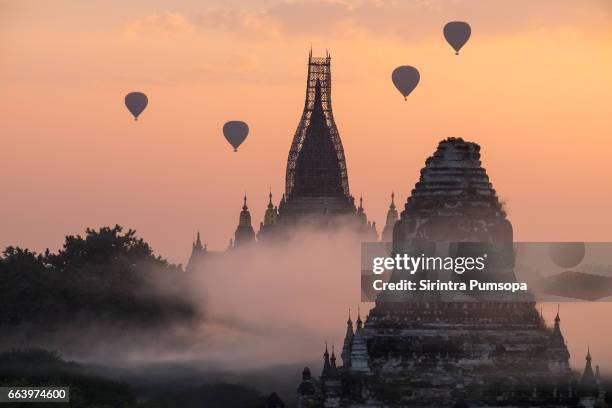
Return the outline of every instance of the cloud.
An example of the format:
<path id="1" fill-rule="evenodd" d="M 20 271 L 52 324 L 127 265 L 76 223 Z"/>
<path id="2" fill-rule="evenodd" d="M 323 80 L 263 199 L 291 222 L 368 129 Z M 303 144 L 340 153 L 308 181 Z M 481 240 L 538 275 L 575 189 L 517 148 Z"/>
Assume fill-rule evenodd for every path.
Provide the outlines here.
<path id="1" fill-rule="evenodd" d="M 193 21 L 201 28 L 205 30 L 222 30 L 231 32 L 239 35 L 263 37 L 275 37 L 278 33 L 278 29 L 277 22 L 273 19 L 264 11 L 249 11 L 237 9 L 225 8 L 219 8 L 215 9 L 210 9 L 197 14 L 193 17 Z"/>
<path id="2" fill-rule="evenodd" d="M 476 0 L 365 0 L 348 2 L 343 0 L 284 0 L 259 9 L 231 8 L 213 8 L 187 15 L 172 13 L 150 16 L 139 20 L 134 24 L 139 27 L 156 26 L 168 31 L 189 31 L 196 27 L 202 30 L 222 30 L 250 40 L 260 38 L 345 37 L 358 32 L 374 36 L 389 36 L 405 39 L 417 39 L 440 34 L 441 25 L 448 21 L 459 19 L 469 21 L 481 33 L 492 35 L 510 33 L 527 29 L 566 25 L 588 29 L 608 26 L 612 12 L 612 5 L 606 0 L 575 1 L 567 0 L 542 0 L 535 2 L 527 0 L 504 1 Z"/>
<path id="3" fill-rule="evenodd" d="M 157 14 L 153 14 L 130 21 L 124 28 L 127 34 L 138 34 L 151 32 L 155 32 L 165 34 L 176 34 L 191 33 L 195 32 L 197 27 L 190 18 L 180 13 L 170 12 L 165 12 Z"/>
<path id="4" fill-rule="evenodd" d="M 546 28 L 562 25 L 568 25 L 584 28 L 592 28 L 594 22 L 596 26 L 606 26 L 604 16 L 607 8 L 609 14 L 610 5 L 603 0 L 595 0 L 579 2 L 564 0 L 542 0 L 535 2 L 527 0 L 503 1 L 475 0 L 419 0 L 407 1 L 385 0 L 364 0 L 354 11 L 356 25 L 362 30 L 371 34 L 389 35 L 406 39 L 421 38 L 433 35 L 440 35 L 442 25 L 448 21 L 459 20 L 467 21 L 480 33 L 486 35 L 508 34 L 524 30 Z"/>
<path id="5" fill-rule="evenodd" d="M 283 34 L 294 35 L 326 35 L 334 33 L 338 28 L 351 23 L 355 16 L 353 7 L 348 3 L 336 0 L 316 0 L 312 1 L 287 1 L 279 3 L 268 10 L 266 14 L 279 23 Z"/>
<path id="6" fill-rule="evenodd" d="M 290 0 L 277 3 L 268 8 L 253 11 L 234 8 L 221 8 L 209 9 L 194 15 L 193 20 L 203 30 L 219 29 L 250 38 L 257 37 L 272 38 L 302 36 L 325 35 L 330 34 L 352 18 L 353 11 L 351 4 L 338 0 Z"/>

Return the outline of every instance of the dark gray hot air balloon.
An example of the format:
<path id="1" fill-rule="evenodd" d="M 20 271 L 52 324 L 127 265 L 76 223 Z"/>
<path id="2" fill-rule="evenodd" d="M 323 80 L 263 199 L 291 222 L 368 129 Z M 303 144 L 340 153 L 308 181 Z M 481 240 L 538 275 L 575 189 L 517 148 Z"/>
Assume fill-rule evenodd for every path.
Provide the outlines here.
<path id="1" fill-rule="evenodd" d="M 562 268 L 573 268 L 581 263 L 585 256 L 586 252 L 586 247 L 584 242 L 557 242 L 549 244 L 549 255 L 552 261 L 558 266 Z"/>
<path id="2" fill-rule="evenodd" d="M 419 71 L 415 68 L 411 66 L 400 66 L 395 69 L 392 74 L 392 80 L 395 86 L 400 92 L 404 97 L 405 101 L 408 95 L 413 91 L 419 82 L 420 78 Z"/>
<path id="3" fill-rule="evenodd" d="M 248 134 L 249 130 L 248 126 L 245 122 L 239 121 L 229 121 L 224 124 L 223 129 L 223 133 L 226 139 L 233 147 L 235 152 L 237 152 L 237 148 L 241 145 L 246 138 Z"/>
<path id="4" fill-rule="evenodd" d="M 452 46 L 458 56 L 460 50 L 466 43 L 470 37 L 471 33 L 471 28 L 469 24 L 465 22 L 458 21 L 454 21 L 446 24 L 443 30 L 444 36 L 448 43 Z"/>
<path id="5" fill-rule="evenodd" d="M 134 116 L 134 120 L 138 120 L 138 116 L 143 112 L 146 107 L 148 103 L 148 98 L 144 93 L 138 92 L 131 92 L 125 96 L 125 104 L 129 111 Z"/>

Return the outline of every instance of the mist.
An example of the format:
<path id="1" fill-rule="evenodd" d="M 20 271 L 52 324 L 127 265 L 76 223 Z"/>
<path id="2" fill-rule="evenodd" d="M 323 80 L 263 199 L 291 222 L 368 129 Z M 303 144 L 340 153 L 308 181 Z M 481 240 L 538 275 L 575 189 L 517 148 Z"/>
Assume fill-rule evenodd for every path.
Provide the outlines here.
<path id="1" fill-rule="evenodd" d="M 164 375 L 172 375 L 168 367 L 180 368 L 175 375 L 180 376 L 191 370 L 201 373 L 251 373 L 276 367 L 294 370 L 298 382 L 299 368 L 307 364 L 317 373 L 321 364 L 326 341 L 330 351 L 334 348 L 339 362 L 349 309 L 353 320 L 357 319 L 358 307 L 363 321 L 373 303 L 360 303 L 360 240 L 352 231 L 344 230 L 322 233 L 303 227 L 287 242 L 260 243 L 224 252 L 207 252 L 196 271 L 166 273 L 148 271 L 147 276 L 150 281 L 143 294 L 156 299 L 181 299 L 195 311 L 193 319 L 166 320 L 157 325 L 140 325 L 131 321 L 103 322 L 84 318 L 68 321 L 60 330 L 50 331 L 40 330 L 34 325 L 23 325 L 4 333 L 1 348 L 40 347 L 58 351 L 68 359 L 128 371 L 133 375 L 153 375 L 153 371 L 142 367 L 164 367 Z M 612 352 L 609 347 L 609 332 L 608 304 L 566 303 L 561 306 L 562 331 L 569 343 L 572 367 L 582 370 L 587 344 L 591 350 L 595 364 L 600 365 L 604 374 L 608 374 L 612 365 Z M 557 304 L 543 304 L 544 315 L 550 325 L 557 309 Z M 585 319 L 593 322 L 584 326 Z"/>

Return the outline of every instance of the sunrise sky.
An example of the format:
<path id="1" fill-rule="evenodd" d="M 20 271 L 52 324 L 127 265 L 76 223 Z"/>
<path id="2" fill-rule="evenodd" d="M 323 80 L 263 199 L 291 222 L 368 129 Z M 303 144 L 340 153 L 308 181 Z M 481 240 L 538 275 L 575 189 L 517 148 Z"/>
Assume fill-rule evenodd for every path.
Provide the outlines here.
<path id="1" fill-rule="evenodd" d="M 199 229 L 211 249 L 224 249 L 236 226 L 243 192 L 247 193 L 255 225 L 262 219 L 270 186 L 276 201 L 282 194 L 287 153 L 303 107 L 308 50 L 312 46 L 314 55 L 332 54 L 334 114 L 346 151 L 352 195 L 364 195 L 366 213 L 382 227 L 392 189 L 403 204 L 419 175 L 419 170 L 440 139 L 456 135 L 481 144 L 484 164 L 501 198 L 506 202 L 517 240 L 612 240 L 611 200 L 612 114 L 612 6 L 609 1 L 531 0 L 327 1 L 113 1 L 0 1 L 0 121 L 2 190 L 0 204 L 0 246 L 19 245 L 38 250 L 57 250 L 65 235 L 80 233 L 87 227 L 120 224 L 137 230 L 160 254 L 175 262 L 186 262 L 194 233 Z M 421 71 L 421 82 L 406 103 L 390 82 L 391 71 L 398 65 L 413 65 Z M 444 40 L 441 29 L 448 20 L 466 20 L 472 25 L 472 38 L 458 57 Z M 252 133 L 236 154 L 220 134 L 224 121 L 236 119 L 248 122 Z M 149 107 L 135 123 L 122 103 L 125 94 L 136 89 L 149 95 Z"/>
<path id="2" fill-rule="evenodd" d="M 276 203 L 283 191 L 287 154 L 303 108 L 308 51 L 321 56 L 329 49 L 332 59 L 334 113 L 346 153 L 352 195 L 363 194 L 366 213 L 382 229 L 392 189 L 402 207 L 426 160 L 443 137 L 458 136 L 481 144 L 483 164 L 506 207 L 518 241 L 612 241 L 612 140 L 612 3 L 608 0 L 404 0 L 315 1 L 91 0 L 0 0 L 0 249 L 12 244 L 40 251 L 59 248 L 66 234 L 80 234 L 88 227 L 119 224 L 137 230 L 159 254 L 174 262 L 187 262 L 196 230 L 211 249 L 224 250 L 237 224 L 243 194 L 247 192 L 255 229 L 262 219 L 270 187 Z M 571 349 L 573 367 L 582 367 L 587 343 L 605 373 L 612 373 L 612 350 L 609 346 L 609 304 L 562 305 L 563 328 Z M 312 303 L 310 315 L 295 298 L 287 321 L 280 317 L 277 302 L 256 314 L 266 321 L 293 323 L 297 315 L 321 331 L 306 339 L 314 357 L 321 350 L 323 339 L 342 335 L 347 306 L 355 307 L 357 291 L 347 292 L 345 282 L 332 275 L 324 278 L 335 304 Z M 400 64 L 418 67 L 422 81 L 406 102 L 392 85 L 390 73 Z M 442 36 L 442 27 L 453 19 L 471 23 L 472 38 L 457 57 Z M 243 120 L 250 124 L 250 136 L 236 154 L 221 135 L 224 121 Z M 130 90 L 146 92 L 150 105 L 135 123 L 122 102 Z M 230 306 L 252 318 L 254 301 L 246 309 L 242 298 L 223 296 Z M 272 344 L 275 354 L 291 336 L 283 331 Z M 557 305 L 545 305 L 544 314 L 551 323 Z"/>

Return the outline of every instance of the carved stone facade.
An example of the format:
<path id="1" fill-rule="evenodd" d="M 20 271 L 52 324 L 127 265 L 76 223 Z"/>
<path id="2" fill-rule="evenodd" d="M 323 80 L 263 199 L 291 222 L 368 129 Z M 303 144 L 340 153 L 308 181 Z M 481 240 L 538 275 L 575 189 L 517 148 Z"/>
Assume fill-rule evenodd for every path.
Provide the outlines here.
<path id="1" fill-rule="evenodd" d="M 343 364 L 338 370 L 342 392 L 328 390 L 328 373 L 324 370 L 316 385 L 319 389 L 308 398 L 300 396 L 300 406 L 382 407 L 446 406 L 451 407 L 497 407 L 501 406 L 560 407 L 605 406 L 605 393 L 592 370 L 589 354 L 582 381 L 574 377 L 569 366 L 569 354 L 561 331 L 559 314 L 551 329 L 547 326 L 529 296 L 511 299 L 446 298 L 433 292 L 422 297 L 388 298 L 380 295 L 362 328 L 360 318 L 354 331 L 349 317 L 342 355 Z M 436 152 L 429 158 L 399 220 L 394 226 L 393 247 L 396 253 L 417 244 L 436 253 L 453 243 L 474 242 L 490 243 L 505 248 L 512 245 L 512 227 L 480 162 L 480 146 L 457 138 L 441 141 Z M 510 269 L 503 278 L 515 279 Z"/>

